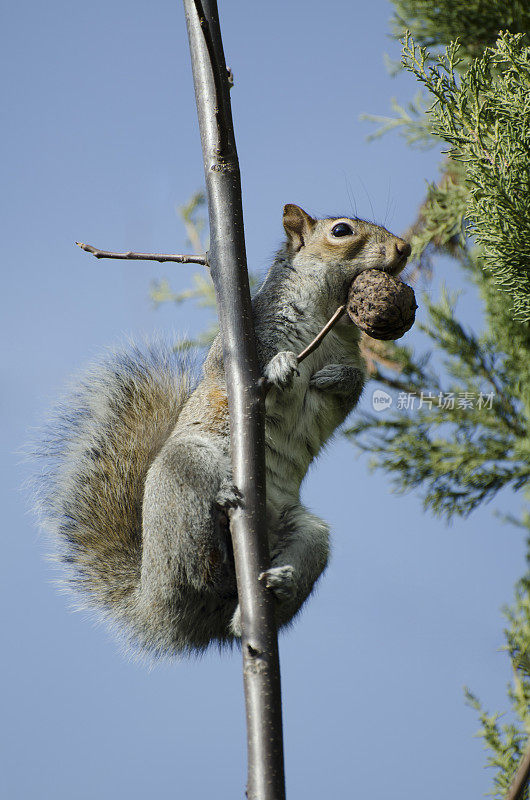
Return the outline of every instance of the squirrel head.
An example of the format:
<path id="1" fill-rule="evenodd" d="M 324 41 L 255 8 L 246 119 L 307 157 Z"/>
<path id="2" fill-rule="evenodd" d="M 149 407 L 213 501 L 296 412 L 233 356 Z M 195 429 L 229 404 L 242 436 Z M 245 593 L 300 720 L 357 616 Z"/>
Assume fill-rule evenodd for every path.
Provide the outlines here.
<path id="1" fill-rule="evenodd" d="M 335 272 L 340 271 L 345 279 L 351 280 L 362 271 L 369 269 L 378 269 L 396 276 L 404 267 L 411 250 L 410 245 L 381 226 L 363 220 L 345 217 L 314 219 L 297 205 L 288 204 L 284 206 L 283 223 L 287 238 L 287 249 L 294 265 L 315 264 L 319 262 Z"/>

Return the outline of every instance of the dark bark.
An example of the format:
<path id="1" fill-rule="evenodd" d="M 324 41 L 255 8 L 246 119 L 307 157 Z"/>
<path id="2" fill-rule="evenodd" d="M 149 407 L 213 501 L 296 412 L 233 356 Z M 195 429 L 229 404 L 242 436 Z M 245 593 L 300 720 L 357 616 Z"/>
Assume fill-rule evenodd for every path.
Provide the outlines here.
<path id="1" fill-rule="evenodd" d="M 273 596 L 257 576 L 271 565 L 266 534 L 265 513 L 264 404 L 257 359 L 246 262 L 239 167 L 232 121 L 229 92 L 229 74 L 226 67 L 215 0 L 184 0 L 191 54 L 207 190 L 211 241 L 208 258 L 217 298 L 227 383 L 234 482 L 243 495 L 243 503 L 230 517 L 243 630 L 242 641 L 243 667 L 247 722 L 248 766 L 247 796 L 252 800 L 281 800 L 285 797 L 283 755 L 280 674 Z"/>

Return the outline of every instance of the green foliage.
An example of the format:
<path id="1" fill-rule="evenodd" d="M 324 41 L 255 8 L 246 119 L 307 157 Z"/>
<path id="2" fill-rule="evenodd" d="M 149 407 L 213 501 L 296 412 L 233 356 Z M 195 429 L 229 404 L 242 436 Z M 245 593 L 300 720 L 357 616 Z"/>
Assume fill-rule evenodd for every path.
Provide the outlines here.
<path id="1" fill-rule="evenodd" d="M 216 306 L 215 290 L 208 272 L 193 273 L 192 277 L 193 287 L 181 292 L 173 292 L 167 279 L 152 283 L 150 293 L 155 308 L 163 303 L 171 302 L 177 305 L 190 300 L 194 301 L 198 307 L 211 308 L 213 319 L 206 330 L 193 339 L 183 340 L 179 345 L 184 349 L 209 347 L 213 341 L 218 331 L 217 316 L 215 312 Z"/>
<path id="2" fill-rule="evenodd" d="M 516 772 L 519 761 L 524 752 L 526 738 L 524 734 L 515 723 L 500 723 L 500 714 L 489 714 L 485 711 L 480 702 L 470 691 L 465 689 L 466 697 L 468 704 L 477 711 L 482 726 L 477 735 L 484 739 L 486 749 L 490 752 L 487 761 L 487 766 L 496 769 L 496 774 L 494 778 L 494 790 L 488 793 L 493 797 L 502 800 L 506 793 Z M 521 800 L 528 800 L 529 794 L 527 787 L 521 796 Z"/>
<path id="3" fill-rule="evenodd" d="M 505 638 L 505 650 L 510 657 L 513 674 L 512 680 L 507 687 L 507 693 L 510 705 L 510 721 L 501 722 L 502 716 L 498 714 L 487 714 L 479 700 L 466 688 L 466 697 L 470 705 L 478 712 L 481 725 L 478 735 L 483 738 L 488 753 L 487 766 L 495 768 L 494 789 L 490 794 L 500 800 L 504 797 L 512 781 L 521 759 L 526 750 L 528 737 L 530 733 L 530 538 L 528 534 L 530 530 L 530 515 L 527 511 L 520 520 L 506 519 L 525 530 L 527 535 L 527 572 L 516 585 L 514 602 L 503 610 L 508 625 L 504 632 Z M 530 792 L 528 785 L 521 796 L 521 800 L 528 800 Z"/>
<path id="4" fill-rule="evenodd" d="M 452 43 L 434 65 L 430 63 L 424 48 L 418 48 L 408 34 L 405 39 L 403 60 L 405 65 L 430 92 L 435 101 L 430 113 L 432 133 L 449 144 L 451 158 L 465 165 L 467 186 L 469 190 L 466 213 L 476 243 L 481 246 L 481 260 L 484 268 L 490 272 L 496 285 L 512 299 L 516 319 L 530 322 L 530 51 L 525 36 L 502 33 L 494 46 L 486 49 L 482 56 L 471 63 L 469 69 L 458 78 L 456 71 L 461 62 L 461 46 Z"/>
<path id="5" fill-rule="evenodd" d="M 484 302 L 485 332 L 477 336 L 455 316 L 454 305 L 445 295 L 437 302 L 425 301 L 429 317 L 422 328 L 435 353 L 420 357 L 400 345 L 389 346 L 373 371 L 375 379 L 395 397 L 394 410 L 362 415 L 347 433 L 358 446 L 372 454 L 373 464 L 389 472 L 399 490 L 414 489 L 422 495 L 426 507 L 449 518 L 465 514 L 494 497 L 501 488 L 525 489 L 530 476 L 530 140 L 530 52 L 525 34 L 530 32 L 530 4 L 525 0 L 501 2 L 488 0 L 444 0 L 434 4 L 419 0 L 395 0 L 394 34 L 401 37 L 408 28 L 402 62 L 431 97 L 432 108 L 421 118 L 420 110 L 428 101 L 415 99 L 411 107 L 394 103 L 395 119 L 370 117 L 386 130 L 400 129 L 410 143 L 440 141 L 449 146 L 440 181 L 428 187 L 427 195 L 408 234 L 420 268 L 439 252 L 453 256 L 477 288 Z M 489 765 L 495 769 L 493 797 L 504 798 L 527 746 L 530 732 L 530 569 L 517 585 L 514 603 L 506 610 L 506 645 L 513 667 L 513 681 L 508 685 L 509 717 L 488 713 L 468 690 L 468 701 L 478 712 Z M 530 531 L 529 513 L 518 524 Z M 458 398 L 474 398 L 473 405 L 458 404 Z M 528 787 L 520 797 L 529 799 Z"/>
<path id="6" fill-rule="evenodd" d="M 441 181 L 430 186 L 416 221 L 408 232 L 415 257 L 424 263 L 433 253 L 444 252 L 455 257 L 479 289 L 484 299 L 488 332 L 480 337 L 473 336 L 456 318 L 446 299 L 437 304 L 427 302 L 429 319 L 423 329 L 442 356 L 441 360 L 450 381 L 442 388 L 440 377 L 421 368 L 421 361 L 396 345 L 388 356 L 401 366 L 401 378 L 380 367 L 374 377 L 390 388 L 402 391 L 403 375 L 416 376 L 408 390 L 420 396 L 439 392 L 473 393 L 476 398 L 489 386 L 495 397 L 492 409 L 474 409 L 422 408 L 407 416 L 399 409 L 385 416 L 366 414 L 347 432 L 357 444 L 374 455 L 374 463 L 390 472 L 398 489 L 419 488 L 426 506 L 449 517 L 467 513 L 506 485 L 521 489 L 528 477 L 524 462 L 529 457 L 526 432 L 530 409 L 530 284 L 527 271 L 530 264 L 530 145 L 525 116 L 529 108 L 528 76 L 529 52 L 521 35 L 502 34 L 495 48 L 490 48 L 457 79 L 461 48 L 454 44 L 433 63 L 407 36 L 404 51 L 404 63 L 432 94 L 435 102 L 429 114 L 431 131 L 451 144 L 450 157 L 443 162 Z M 475 239 L 473 248 L 469 240 L 471 233 Z"/>
<path id="7" fill-rule="evenodd" d="M 202 215 L 202 211 L 206 205 L 206 197 L 204 191 L 197 191 L 190 199 L 187 203 L 179 207 L 178 211 L 186 229 L 189 242 L 196 252 L 205 252 L 208 248 L 208 244 L 202 239 L 206 225 L 205 220 Z"/>
<path id="8" fill-rule="evenodd" d="M 527 430 L 520 408 L 520 401 L 504 389 L 511 384 L 510 365 L 497 350 L 495 341 L 488 335 L 477 337 L 455 318 L 452 303 L 445 295 L 438 303 L 425 302 L 429 315 L 428 323 L 420 327 L 437 349 L 443 353 L 442 364 L 447 378 L 443 380 L 427 359 L 414 359 L 406 348 L 396 348 L 393 355 L 401 359 L 401 376 L 385 382 L 386 372 L 380 368 L 375 378 L 395 391 L 395 412 L 360 413 L 346 433 L 359 448 L 372 454 L 372 464 L 392 475 L 397 490 L 418 489 L 426 507 L 449 518 L 455 515 L 464 516 L 508 485 L 519 490 L 530 478 L 530 467 Z"/>
<path id="9" fill-rule="evenodd" d="M 171 302 L 178 305 L 189 300 L 195 301 L 198 307 L 213 309 L 213 318 L 207 330 L 193 339 L 184 340 L 178 344 L 183 349 L 207 347 L 211 344 L 218 331 L 217 317 L 215 313 L 216 303 L 214 288 L 209 273 L 203 270 L 192 275 L 193 287 L 182 292 L 173 292 L 167 279 L 152 282 L 150 290 L 150 296 L 155 308 L 164 303 Z M 198 191 L 192 196 L 188 202 L 178 208 L 179 215 L 184 224 L 189 243 L 197 253 L 207 252 L 207 244 L 203 239 L 205 227 L 205 220 L 202 214 L 206 201 L 204 192 Z"/>
<path id="10" fill-rule="evenodd" d="M 396 116 L 384 116 L 364 113 L 359 116 L 361 120 L 375 123 L 381 126 L 367 137 L 367 141 L 372 141 L 395 129 L 403 136 L 409 145 L 424 149 L 432 147 L 434 143 L 429 120 L 425 115 L 425 101 L 422 93 L 418 92 L 414 99 L 404 106 L 399 103 L 396 98 L 391 98 L 391 107 Z"/>
<path id="11" fill-rule="evenodd" d="M 395 10 L 392 22 L 393 35 L 401 40 L 405 30 L 409 30 L 418 45 L 431 49 L 442 47 L 458 39 L 462 43 L 463 51 L 462 56 L 465 61 L 481 56 L 485 48 L 494 44 L 500 30 L 508 30 L 514 33 L 523 33 L 530 30 L 530 5 L 527 0 L 439 0 L 435 4 L 429 0 L 392 0 Z"/>
<path id="12" fill-rule="evenodd" d="M 530 5 L 527 0 L 445 0 L 435 3 L 424 0 L 392 0 L 395 9 L 391 22 L 393 37 L 401 40 L 408 31 L 418 46 L 424 48 L 427 60 L 432 61 L 449 43 L 459 41 L 460 48 L 458 70 L 466 70 L 474 58 L 481 57 L 486 47 L 494 45 L 501 30 L 507 30 L 513 33 L 527 33 L 530 29 Z M 395 116 L 365 115 L 360 117 L 382 125 L 369 139 L 375 138 L 397 127 L 410 145 L 427 148 L 435 144 L 428 119 L 423 114 L 427 100 L 420 90 L 411 102 L 403 104 L 392 98 L 391 105 Z M 396 74 L 404 65 L 386 58 L 389 74 Z"/>
<path id="13" fill-rule="evenodd" d="M 441 179 L 435 184 L 429 184 L 425 201 L 420 209 L 417 220 L 406 235 L 412 246 L 411 260 L 418 261 L 424 259 L 429 250 L 442 251 L 460 258 L 464 256 L 466 241 L 466 233 L 468 226 L 466 216 L 469 194 L 465 181 L 464 171 L 458 163 L 447 160 L 443 163 Z"/>

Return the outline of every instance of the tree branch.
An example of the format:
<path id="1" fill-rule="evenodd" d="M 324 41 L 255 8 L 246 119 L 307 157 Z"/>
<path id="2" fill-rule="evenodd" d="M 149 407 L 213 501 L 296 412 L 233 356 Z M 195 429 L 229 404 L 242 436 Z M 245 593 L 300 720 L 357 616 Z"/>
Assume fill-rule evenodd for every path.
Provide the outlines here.
<path id="1" fill-rule="evenodd" d="M 518 768 L 506 794 L 504 800 L 522 800 L 524 793 L 529 781 L 530 775 L 530 746 L 528 746 L 520 761 Z"/>
<path id="2" fill-rule="evenodd" d="M 248 770 L 247 797 L 251 800 L 281 800 L 285 799 L 280 672 L 273 595 L 257 577 L 270 566 L 265 513 L 264 400 L 259 384 L 260 372 L 257 358 L 245 252 L 240 175 L 230 106 L 229 85 L 215 0 L 184 0 L 200 129 L 208 199 L 211 241 L 208 257 L 218 304 L 230 419 L 230 438 L 233 478 L 243 497 L 243 504 L 232 512 L 230 522 L 242 623 L 242 651 L 247 723 Z"/>
<path id="3" fill-rule="evenodd" d="M 206 256 L 196 255 L 163 254 L 147 253 L 141 253 L 129 251 L 122 253 L 117 253 L 98 249 L 90 245 L 79 242 L 75 243 L 83 250 L 90 253 L 99 259 L 104 258 L 131 260 L 151 260 L 160 262 L 195 263 L 208 267 L 208 262 Z"/>

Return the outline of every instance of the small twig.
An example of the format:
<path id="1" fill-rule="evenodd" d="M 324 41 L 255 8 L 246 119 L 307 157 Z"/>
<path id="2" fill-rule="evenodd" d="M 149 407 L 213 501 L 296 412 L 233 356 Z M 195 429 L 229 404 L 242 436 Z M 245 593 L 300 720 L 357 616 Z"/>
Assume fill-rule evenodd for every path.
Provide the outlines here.
<path id="1" fill-rule="evenodd" d="M 186 264 L 189 263 L 196 263 L 208 267 L 207 256 L 195 255 L 167 254 L 153 253 L 140 253 L 131 251 L 120 253 L 100 250 L 90 245 L 79 242 L 75 242 L 79 247 L 85 251 L 90 253 L 99 259 L 104 258 L 135 260 L 150 260 L 160 262 L 174 262 Z"/>
<path id="2" fill-rule="evenodd" d="M 530 747 L 528 747 L 521 759 L 517 770 L 508 791 L 505 796 L 505 800 L 519 800 L 523 797 L 524 791 L 528 783 L 530 775 Z"/>
<path id="3" fill-rule="evenodd" d="M 340 305 L 330 319 L 314 339 L 297 357 L 298 364 L 302 361 L 316 349 L 327 334 L 335 325 L 346 310 L 346 305 Z"/>

